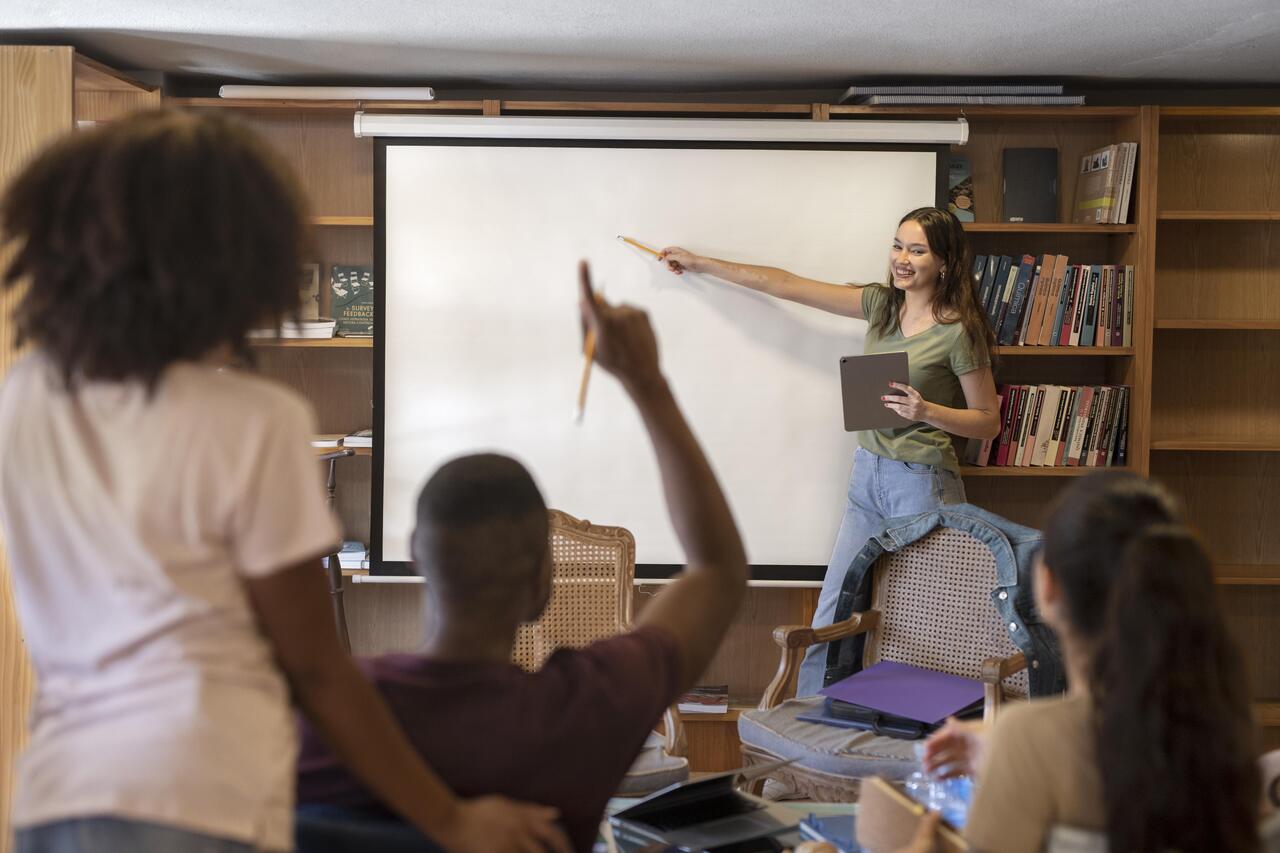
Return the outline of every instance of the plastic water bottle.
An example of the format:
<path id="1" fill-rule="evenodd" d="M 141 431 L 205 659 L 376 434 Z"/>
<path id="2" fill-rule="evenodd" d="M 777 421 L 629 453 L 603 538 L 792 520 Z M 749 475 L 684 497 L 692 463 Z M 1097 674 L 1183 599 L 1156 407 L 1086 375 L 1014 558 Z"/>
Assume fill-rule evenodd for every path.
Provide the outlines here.
<path id="1" fill-rule="evenodd" d="M 918 768 L 904 781 L 904 786 L 909 795 L 931 810 L 939 812 L 945 820 L 959 830 L 964 826 L 972 796 L 972 780 L 966 776 L 947 779 L 936 778 L 924 770 L 923 763 L 924 742 L 914 744 Z"/>

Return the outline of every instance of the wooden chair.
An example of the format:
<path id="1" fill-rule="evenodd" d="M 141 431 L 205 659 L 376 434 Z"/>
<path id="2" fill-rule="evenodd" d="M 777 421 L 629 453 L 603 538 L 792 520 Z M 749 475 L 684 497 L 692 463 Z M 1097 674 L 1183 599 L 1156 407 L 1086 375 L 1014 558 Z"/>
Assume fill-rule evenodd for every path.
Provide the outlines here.
<path id="1" fill-rule="evenodd" d="M 821 709 L 822 696 L 784 700 L 808 646 L 865 635 L 863 666 L 890 660 L 981 680 L 985 686 L 985 719 L 991 719 L 1007 696 L 1027 696 L 1026 660 L 1013 644 L 991 598 L 997 583 L 995 558 L 986 545 L 965 531 L 941 526 L 919 540 L 880 558 L 872 569 L 872 608 L 828 627 L 784 626 L 774 629 L 774 640 L 781 648 L 781 662 L 757 709 L 743 714 L 738 723 L 745 766 L 787 759 L 795 762 L 770 774 L 800 796 L 822 801 L 856 801 L 863 777 L 877 776 L 902 780 L 917 767 L 913 742 L 879 736 L 872 733 L 796 721 L 797 715 Z M 764 781 L 757 781 L 753 786 L 758 794 Z"/>
<path id="2" fill-rule="evenodd" d="M 552 595 L 539 621 L 521 626 L 515 642 L 512 661 L 528 671 L 536 671 L 556 648 L 581 648 L 597 640 L 628 631 L 632 624 L 632 592 L 635 569 L 635 545 L 633 535 L 624 528 L 595 525 L 554 509 L 549 511 L 552 566 Z M 662 738 L 652 737 L 626 776 L 618 793 L 628 796 L 651 792 L 689 777 L 685 742 L 678 714 L 671 707 L 665 712 Z"/>
<path id="3" fill-rule="evenodd" d="M 327 556 L 323 561 L 329 586 L 331 604 L 340 642 L 346 653 L 351 651 L 348 626 L 345 610 L 343 577 L 339 556 L 335 553 Z M 326 485 L 328 506 L 332 509 L 335 501 L 337 484 L 336 465 L 338 459 L 354 456 L 356 452 L 350 448 L 339 448 L 333 451 L 322 454 L 317 457 L 318 461 L 328 463 Z"/>

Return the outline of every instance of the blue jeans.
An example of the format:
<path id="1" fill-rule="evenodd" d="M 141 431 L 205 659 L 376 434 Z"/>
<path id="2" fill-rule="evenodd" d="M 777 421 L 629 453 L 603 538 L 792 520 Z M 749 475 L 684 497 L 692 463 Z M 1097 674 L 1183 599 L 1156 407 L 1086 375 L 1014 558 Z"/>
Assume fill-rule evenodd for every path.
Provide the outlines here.
<path id="1" fill-rule="evenodd" d="M 858 447 L 850 475 L 846 508 L 836 539 L 812 622 L 812 627 L 823 627 L 831 624 L 846 572 L 850 564 L 869 538 L 878 531 L 887 519 L 911 515 L 935 509 L 942 505 L 966 502 L 963 484 L 958 474 L 931 465 L 894 461 Z M 809 648 L 801 665 L 798 677 L 797 696 L 812 696 L 822 689 L 826 662 L 827 644 L 823 643 Z"/>
<path id="2" fill-rule="evenodd" d="M 16 831 L 14 853 L 253 853 L 257 849 L 253 845 L 191 832 L 168 826 L 131 820 L 106 817 L 91 817 L 55 821 Z"/>

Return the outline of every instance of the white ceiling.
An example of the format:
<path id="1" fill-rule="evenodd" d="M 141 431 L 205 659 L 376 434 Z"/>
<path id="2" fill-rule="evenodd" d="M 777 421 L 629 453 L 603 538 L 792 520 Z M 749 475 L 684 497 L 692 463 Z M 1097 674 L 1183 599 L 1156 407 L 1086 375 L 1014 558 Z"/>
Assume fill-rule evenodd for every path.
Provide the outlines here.
<path id="1" fill-rule="evenodd" d="M 1192 81 L 1219 85 L 1280 83 L 1280 0 L 811 0 L 736 0 L 732 3 L 689 0 L 464 0 L 281 0 L 0 0 L 0 40 L 74 44 L 89 54 L 123 67 L 258 81 L 356 80 L 449 85 L 662 88 L 805 87 L 843 86 L 858 79 L 1075 78 L 1131 82 Z"/>

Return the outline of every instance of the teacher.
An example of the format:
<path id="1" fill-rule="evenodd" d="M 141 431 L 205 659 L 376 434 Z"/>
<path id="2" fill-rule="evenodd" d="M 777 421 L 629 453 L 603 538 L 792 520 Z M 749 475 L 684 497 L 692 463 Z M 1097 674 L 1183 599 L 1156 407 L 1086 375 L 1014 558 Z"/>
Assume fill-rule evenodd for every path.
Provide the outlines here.
<path id="1" fill-rule="evenodd" d="M 912 423 L 905 426 L 860 432 L 849 481 L 846 505 L 812 622 L 814 628 L 831 624 L 843 581 L 851 561 L 886 519 L 929 511 L 941 505 L 966 501 L 953 436 L 981 440 L 995 437 L 1000 430 L 998 402 L 991 366 L 995 340 L 971 279 L 972 254 L 961 224 L 947 211 L 927 206 L 911 211 L 900 220 L 889 255 L 889 285 L 836 284 L 805 278 L 778 268 L 750 265 L 700 256 L 679 247 L 667 247 L 658 256 L 675 275 L 690 272 L 708 274 L 746 288 L 842 316 L 868 321 L 863 353 L 908 352 L 910 385 L 893 383 L 882 398 L 884 405 Z M 797 696 L 815 695 L 824 685 L 826 643 L 809 648 L 798 675 Z"/>

